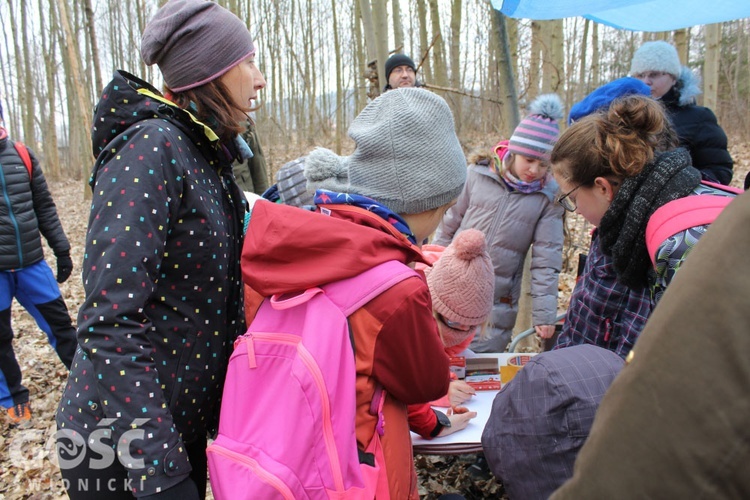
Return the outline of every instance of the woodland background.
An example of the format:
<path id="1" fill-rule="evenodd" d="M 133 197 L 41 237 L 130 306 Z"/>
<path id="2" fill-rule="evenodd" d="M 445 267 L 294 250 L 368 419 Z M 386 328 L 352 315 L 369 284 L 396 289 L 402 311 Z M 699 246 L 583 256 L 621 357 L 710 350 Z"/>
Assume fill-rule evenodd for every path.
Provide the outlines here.
<path id="1" fill-rule="evenodd" d="M 320 145 L 348 154 L 354 146 L 345 134 L 351 120 L 382 87 L 382 63 L 391 52 L 400 50 L 410 55 L 420 67 L 418 77 L 430 89 L 445 97 L 454 112 L 457 130 L 465 151 L 490 146 L 510 133 L 526 105 L 541 92 L 558 92 L 567 108 L 599 85 L 627 74 L 632 54 L 643 41 L 662 38 L 675 44 L 684 62 L 704 78 L 704 103 L 713 109 L 730 138 L 730 151 L 735 161 L 734 185 L 740 186 L 750 166 L 750 19 L 656 34 L 618 30 L 581 18 L 539 22 L 504 18 L 483 0 L 236 0 L 220 2 L 245 20 L 256 37 L 259 65 L 268 82 L 254 115 L 271 174 L 286 162 Z M 10 136 L 28 143 L 40 158 L 71 246 L 76 269 L 61 289 L 74 319 L 84 296 L 80 273 L 88 212 L 86 180 L 93 162 L 89 135 L 93 106 L 115 68 L 125 69 L 161 87 L 159 71 L 142 65 L 139 54 L 140 32 L 158 7 L 157 0 L 6 0 L 0 3 L 0 98 Z M 13 306 L 14 346 L 32 397 L 33 421 L 14 429 L 0 412 L 0 499 L 64 499 L 54 458 L 53 415 L 68 374 L 29 315 L 18 305 Z M 470 498 L 499 498 L 504 490 L 495 480 L 476 481 L 465 471 L 473 457 L 416 457 L 421 495 L 430 499 L 443 492 L 458 491 Z M 566 265 L 560 280 L 559 311 L 565 311 L 574 282 L 577 256 L 588 248 L 589 225 L 574 214 L 566 218 Z M 47 257 L 54 270 L 54 257 L 48 249 Z M 533 342 L 524 349 L 539 349 Z"/>
<path id="2" fill-rule="evenodd" d="M 704 77 L 705 100 L 733 139 L 750 135 L 750 19 L 659 33 L 642 33 L 614 29 L 583 18 L 533 22 L 506 18 L 483 0 L 219 0 L 244 20 L 256 37 L 259 65 L 268 82 L 255 115 L 261 140 L 273 171 L 291 154 L 323 144 L 345 153 L 351 146 L 345 132 L 352 119 L 383 86 L 383 62 L 391 51 L 405 51 L 420 65 L 419 80 L 447 99 L 454 112 L 458 133 L 466 149 L 494 143 L 512 131 L 525 104 L 541 92 L 557 92 L 568 108 L 596 86 L 627 74 L 632 53 L 644 40 L 665 39 L 675 44 L 684 62 Z M 5 122 L 13 137 L 27 142 L 43 159 L 48 177 L 85 180 L 93 162 L 89 134 L 93 105 L 115 69 L 124 69 L 162 87 L 158 69 L 143 65 L 139 53 L 141 30 L 163 0 L 55 0 L 6 0 L 0 4 L 2 27 L 0 99 L 5 107 Z"/>

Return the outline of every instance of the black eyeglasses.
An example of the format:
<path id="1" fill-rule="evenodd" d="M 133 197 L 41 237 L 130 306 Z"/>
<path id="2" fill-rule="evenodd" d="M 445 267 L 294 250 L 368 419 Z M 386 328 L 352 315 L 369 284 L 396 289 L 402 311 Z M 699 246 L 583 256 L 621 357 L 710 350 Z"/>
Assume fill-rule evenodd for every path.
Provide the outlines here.
<path id="1" fill-rule="evenodd" d="M 583 184 L 582 182 L 565 194 L 558 198 L 558 203 L 567 211 L 571 212 L 575 212 L 577 208 L 576 201 L 569 198 L 571 194 L 580 188 Z"/>

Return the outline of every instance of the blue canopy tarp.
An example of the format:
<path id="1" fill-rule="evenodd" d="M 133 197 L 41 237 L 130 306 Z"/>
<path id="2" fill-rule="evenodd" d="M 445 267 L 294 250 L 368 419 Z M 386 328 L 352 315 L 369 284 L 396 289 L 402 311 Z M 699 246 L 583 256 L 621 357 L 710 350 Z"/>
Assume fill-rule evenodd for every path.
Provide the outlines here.
<path id="1" fill-rule="evenodd" d="M 492 0 L 493 7 L 509 17 L 539 20 L 547 20 L 578 16 L 582 16 L 597 22 L 617 28 L 639 31 L 668 31 L 698 25 L 715 23 L 750 17 L 750 0 Z"/>

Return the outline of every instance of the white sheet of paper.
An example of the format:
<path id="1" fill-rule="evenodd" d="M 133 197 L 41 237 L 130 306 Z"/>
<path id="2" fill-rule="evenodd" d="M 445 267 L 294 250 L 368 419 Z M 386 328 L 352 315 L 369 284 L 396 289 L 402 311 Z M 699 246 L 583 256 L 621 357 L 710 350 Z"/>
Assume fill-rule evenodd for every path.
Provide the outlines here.
<path id="1" fill-rule="evenodd" d="M 468 444 L 481 446 L 481 435 L 489 418 L 495 396 L 500 391 L 478 391 L 476 395 L 464 405 L 470 409 L 477 412 L 477 417 L 471 420 L 469 424 L 465 429 L 443 437 L 438 437 L 428 440 L 412 432 L 411 436 L 413 445 L 425 448 L 434 448 L 438 450 L 445 446 Z M 506 365 L 508 360 L 520 353 L 474 353 L 468 349 L 460 354 L 469 357 L 497 357 L 499 366 Z M 532 356 L 538 353 L 524 353 Z M 446 407 L 437 409 L 445 411 Z"/>
<path id="2" fill-rule="evenodd" d="M 430 440 L 425 439 L 415 433 L 411 433 L 412 441 L 413 445 L 428 446 L 434 446 L 439 447 L 443 445 L 450 444 L 468 443 L 477 444 L 481 443 L 481 436 L 490 414 L 494 397 L 500 391 L 477 391 L 477 394 L 463 405 L 473 411 L 477 411 L 477 417 L 471 420 L 467 427 L 462 430 L 443 437 L 437 437 Z M 448 408 L 440 408 L 436 407 L 436 409 L 444 411 Z"/>

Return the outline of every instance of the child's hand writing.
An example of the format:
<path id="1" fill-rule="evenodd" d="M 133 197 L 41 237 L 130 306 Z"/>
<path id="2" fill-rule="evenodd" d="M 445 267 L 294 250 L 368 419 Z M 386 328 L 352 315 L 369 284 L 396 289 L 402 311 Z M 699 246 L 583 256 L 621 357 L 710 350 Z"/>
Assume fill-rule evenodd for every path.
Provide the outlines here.
<path id="1" fill-rule="evenodd" d="M 438 435 L 439 436 L 446 436 L 466 428 L 470 420 L 477 416 L 477 412 L 471 411 L 465 407 L 455 406 L 452 408 L 447 410 L 446 414 L 451 422 L 451 427 L 444 427 Z"/>
<path id="2" fill-rule="evenodd" d="M 464 403 L 470 399 L 476 393 L 475 389 L 465 382 L 460 380 L 454 380 L 450 382 L 448 394 L 449 403 L 454 407 Z"/>

